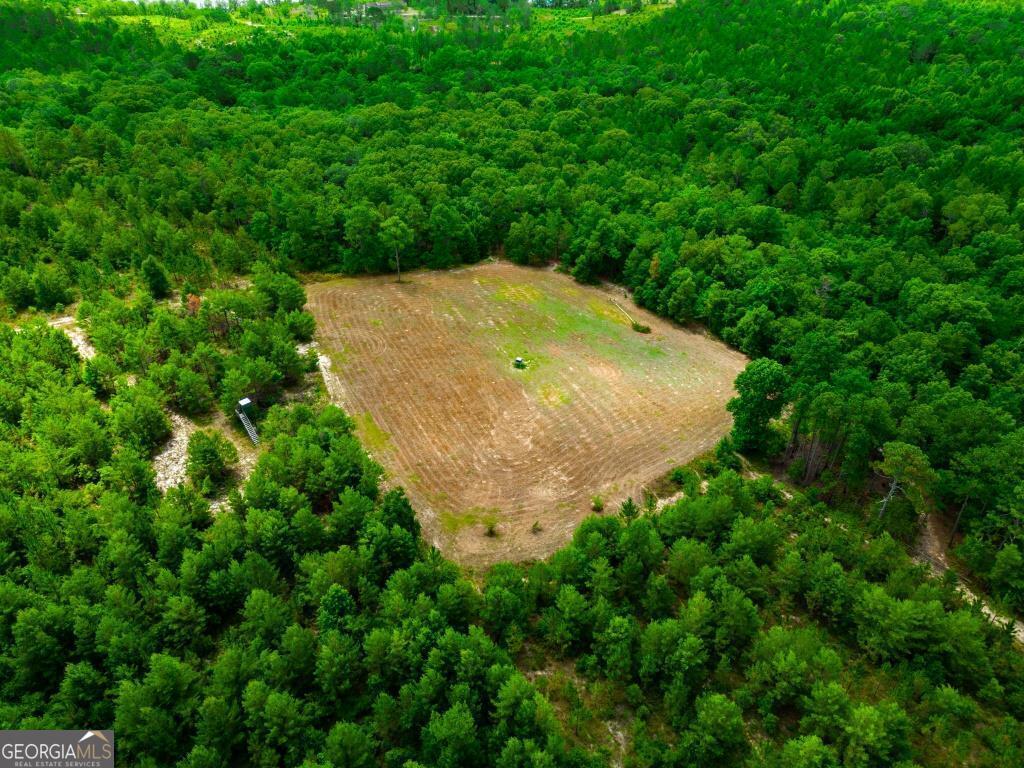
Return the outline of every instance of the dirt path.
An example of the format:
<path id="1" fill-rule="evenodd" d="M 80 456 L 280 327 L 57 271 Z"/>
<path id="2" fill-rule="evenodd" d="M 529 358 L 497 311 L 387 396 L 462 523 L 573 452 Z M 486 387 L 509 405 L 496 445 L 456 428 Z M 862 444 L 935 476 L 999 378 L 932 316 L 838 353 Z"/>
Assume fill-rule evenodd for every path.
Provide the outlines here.
<path id="1" fill-rule="evenodd" d="M 656 503 L 656 511 L 660 512 L 667 507 L 672 505 L 686 496 L 684 491 L 680 490 L 666 497 L 658 499 Z"/>
<path id="2" fill-rule="evenodd" d="M 592 722 L 584 726 L 583 734 L 574 729 L 577 737 L 587 742 L 589 747 L 607 750 L 610 768 L 621 768 L 632 741 L 631 728 L 633 717 L 623 706 L 616 706 L 614 713 L 594 714 L 594 695 L 590 683 L 579 675 L 573 666 L 562 660 L 546 659 L 542 668 L 524 668 L 524 664 L 517 664 L 524 677 L 533 684 L 545 695 L 564 721 L 569 715 L 570 705 L 565 696 L 566 684 L 575 691 L 579 702 L 591 707 Z"/>
<path id="3" fill-rule="evenodd" d="M 916 545 L 910 554 L 914 561 L 928 566 L 934 576 L 941 579 L 948 570 L 953 570 L 958 576 L 957 590 L 967 602 L 979 605 L 981 611 L 993 624 L 1003 627 L 1012 622 L 1014 639 L 1019 643 L 1024 644 L 1024 622 L 1010 618 L 998 613 L 976 592 L 969 587 L 964 573 L 948 558 L 947 545 L 951 537 L 951 532 L 944 518 L 937 513 L 931 513 L 926 517 Z M 755 478 L 764 475 L 754 470 L 744 459 L 744 471 L 750 477 Z M 786 500 L 792 499 L 792 494 L 783 487 L 782 494 Z M 781 487 L 782 483 L 779 477 L 774 478 Z"/>
<path id="4" fill-rule="evenodd" d="M 237 434 L 225 415 L 219 411 L 214 414 L 211 425 L 202 427 L 190 419 L 174 412 L 169 413 L 172 429 L 171 436 L 153 460 L 156 486 L 162 492 L 186 482 L 187 450 L 189 439 L 194 432 L 201 428 L 211 428 L 218 431 L 234 444 L 238 452 L 239 462 L 236 472 L 238 486 L 244 485 L 258 460 L 259 452 L 244 436 Z M 97 351 L 71 314 L 49 319 L 48 325 L 63 332 L 68 336 L 79 355 L 85 360 L 95 357 Z M 226 492 L 211 502 L 211 507 L 214 511 L 227 502 Z M 324 377 L 326 383 L 330 375 L 328 359 Z M 135 376 L 128 373 L 128 383 L 134 385 Z M 331 391 L 330 383 L 327 390 Z"/>
<path id="5" fill-rule="evenodd" d="M 89 340 L 84 330 L 78 325 L 73 316 L 66 315 L 49 320 L 47 324 L 51 327 L 62 330 L 68 336 L 76 350 L 82 359 L 87 360 L 96 356 L 96 350 Z"/>
<path id="6" fill-rule="evenodd" d="M 916 545 L 911 554 L 916 562 L 927 565 L 935 576 L 941 578 L 946 571 L 953 570 L 958 576 L 957 589 L 967 602 L 979 605 L 981 611 L 993 624 L 1002 627 L 1012 623 L 1014 639 L 1019 643 L 1024 644 L 1024 622 L 1009 618 L 993 610 L 986 600 L 968 586 L 965 576 L 948 557 L 946 545 L 950 538 L 950 532 L 946 523 L 940 514 L 934 512 L 927 515 Z"/>
<path id="7" fill-rule="evenodd" d="M 788 486 L 790 482 L 785 473 L 776 467 L 769 467 L 769 471 L 760 471 L 754 468 L 753 464 L 745 457 L 738 453 L 742 467 L 742 473 L 745 478 L 749 480 L 754 480 L 767 476 L 772 478 L 782 497 L 787 502 L 793 500 L 793 493 Z"/>
<path id="8" fill-rule="evenodd" d="M 186 479 L 187 449 L 190 437 L 199 428 L 196 424 L 185 417 L 175 413 L 170 413 L 169 417 L 172 425 L 172 432 L 170 437 L 158 454 L 154 457 L 153 466 L 156 477 L 157 488 L 163 493 L 171 488 L 185 483 Z"/>
<path id="9" fill-rule="evenodd" d="M 245 483 L 257 463 L 260 453 L 260 449 L 253 445 L 246 435 L 240 433 L 224 414 L 218 410 L 214 415 L 210 427 L 220 432 L 236 447 L 239 459 L 236 474 L 240 485 Z"/>
<path id="10" fill-rule="evenodd" d="M 329 397 L 332 402 L 338 405 L 351 414 L 349 410 L 349 403 L 342 382 L 337 373 L 333 371 L 331 358 L 321 350 L 320 346 L 316 340 L 298 345 L 297 350 L 301 357 L 311 351 L 317 353 L 318 369 Z"/>
<path id="11" fill-rule="evenodd" d="M 986 600 L 968 586 L 965 574 L 948 558 L 947 545 L 951 537 L 951 532 L 944 518 L 937 513 L 931 513 L 926 517 L 916 545 L 910 553 L 913 560 L 928 566 L 934 576 L 941 579 L 948 570 L 953 570 L 958 576 L 957 590 L 968 603 L 979 604 L 980 611 L 994 624 L 1002 628 L 1012 622 L 1014 639 L 1019 643 L 1024 644 L 1024 622 L 1007 617 L 993 610 Z M 744 470 L 747 477 L 756 478 L 764 475 L 752 468 L 744 458 Z M 783 487 L 782 494 L 787 501 L 792 498 L 792 494 Z M 780 479 L 776 477 L 776 482 L 782 486 Z"/>

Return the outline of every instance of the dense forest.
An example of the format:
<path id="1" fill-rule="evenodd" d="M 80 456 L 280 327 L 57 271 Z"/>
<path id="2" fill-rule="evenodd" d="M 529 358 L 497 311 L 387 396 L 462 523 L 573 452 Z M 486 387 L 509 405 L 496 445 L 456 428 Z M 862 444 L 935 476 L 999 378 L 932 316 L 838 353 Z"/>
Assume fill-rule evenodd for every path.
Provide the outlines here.
<path id="1" fill-rule="evenodd" d="M 9 728 L 114 726 L 120 759 L 131 765 L 232 766 L 662 766 L 1014 766 L 1024 763 L 1024 666 L 1009 634 L 906 554 L 920 515 L 942 513 L 964 533 L 956 555 L 1005 608 L 1024 612 L 1024 203 L 1024 9 L 999 0 L 686 2 L 600 18 L 596 9 L 424 6 L 422 16 L 383 14 L 366 24 L 333 3 L 200 10 L 174 4 L 0 2 L 0 397 L 0 723 Z M 585 521 L 567 547 L 544 563 L 498 566 L 472 579 L 421 540 L 415 514 L 401 492 L 380 490 L 380 468 L 362 451 L 347 415 L 303 393 L 317 359 L 299 351 L 315 332 L 298 275 L 447 267 L 491 257 L 537 266 L 554 262 L 581 282 L 618 281 L 643 305 L 682 324 L 700 324 L 753 359 L 736 382 L 733 435 L 714 456 L 673 476 L 684 498 L 661 510 L 630 503 Z M 187 484 L 161 493 L 150 462 L 171 433 L 169 412 L 208 421 L 245 394 L 258 400 L 263 449 L 254 473 L 212 513 L 209 499 L 230 487 L 234 453 L 215 430 L 192 436 Z M 43 317 L 70 307 L 97 349 L 87 361 Z M 742 477 L 734 449 L 787 475 L 790 488 Z"/>

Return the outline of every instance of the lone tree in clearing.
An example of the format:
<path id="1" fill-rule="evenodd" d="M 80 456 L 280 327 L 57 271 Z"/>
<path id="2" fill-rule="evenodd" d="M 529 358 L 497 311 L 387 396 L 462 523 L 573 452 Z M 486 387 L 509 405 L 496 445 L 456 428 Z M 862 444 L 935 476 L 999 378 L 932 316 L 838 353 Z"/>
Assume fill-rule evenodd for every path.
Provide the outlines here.
<path id="1" fill-rule="evenodd" d="M 401 249 L 410 245 L 413 240 L 413 233 L 403 220 L 396 216 L 392 216 L 382 222 L 380 232 L 381 239 L 385 246 L 393 250 L 397 274 L 397 281 L 401 283 L 400 259 L 399 254 Z"/>
<path id="2" fill-rule="evenodd" d="M 190 435 L 187 450 L 187 464 L 186 469 L 188 476 L 203 495 L 210 496 L 227 478 L 238 464 L 238 455 L 236 447 L 219 432 L 199 430 Z"/>

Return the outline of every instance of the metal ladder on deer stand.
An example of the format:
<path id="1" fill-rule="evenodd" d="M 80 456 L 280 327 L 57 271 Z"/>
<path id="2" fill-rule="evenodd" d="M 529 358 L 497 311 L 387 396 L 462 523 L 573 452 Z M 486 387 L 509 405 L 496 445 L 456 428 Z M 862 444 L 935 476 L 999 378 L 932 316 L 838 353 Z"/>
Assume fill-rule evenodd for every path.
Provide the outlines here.
<path id="1" fill-rule="evenodd" d="M 258 434 L 254 426 L 248 417 L 240 408 L 236 408 L 235 411 L 246 432 L 253 444 L 258 446 L 260 441 Z"/>

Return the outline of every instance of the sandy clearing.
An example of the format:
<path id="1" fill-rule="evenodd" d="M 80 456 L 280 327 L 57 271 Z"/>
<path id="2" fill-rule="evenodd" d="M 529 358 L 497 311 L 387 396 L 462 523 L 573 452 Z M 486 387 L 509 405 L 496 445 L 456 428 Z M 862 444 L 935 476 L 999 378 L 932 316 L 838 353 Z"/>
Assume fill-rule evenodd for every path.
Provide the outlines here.
<path id="1" fill-rule="evenodd" d="M 156 477 L 156 486 L 162 493 L 173 487 L 186 483 L 187 448 L 190 436 L 199 428 L 194 422 L 174 412 L 168 414 L 172 427 L 172 432 L 170 437 L 153 460 L 153 466 Z"/>
<path id="2" fill-rule="evenodd" d="M 82 359 L 87 360 L 96 356 L 96 349 L 89 340 L 85 332 L 77 323 L 74 317 L 67 315 L 48 320 L 47 324 L 51 327 L 62 330 L 70 339 L 74 347 Z"/>
<path id="3" fill-rule="evenodd" d="M 194 432 L 200 429 L 211 429 L 219 432 L 234 444 L 238 452 L 239 461 L 234 474 L 234 481 L 218 496 L 211 500 L 211 510 L 215 512 L 226 504 L 230 487 L 242 487 L 251 474 L 258 460 L 259 451 L 245 436 L 238 433 L 222 412 L 216 411 L 210 424 L 200 425 L 185 416 L 172 412 L 168 414 L 172 427 L 171 436 L 153 459 L 156 486 L 162 493 L 187 481 L 187 451 L 189 439 Z"/>
<path id="4" fill-rule="evenodd" d="M 950 539 L 950 531 L 939 514 L 934 512 L 925 516 L 923 525 L 915 548 L 912 552 L 912 556 L 917 562 L 928 566 L 934 575 L 940 579 L 947 570 L 954 570 L 958 576 L 957 590 L 967 602 L 978 605 L 983 615 L 996 626 L 1005 627 L 1012 624 L 1012 633 L 1017 643 L 1024 644 L 1024 622 L 1007 617 L 995 611 L 982 596 L 973 590 L 965 583 L 964 576 L 953 566 L 947 555 L 947 544 Z"/>

